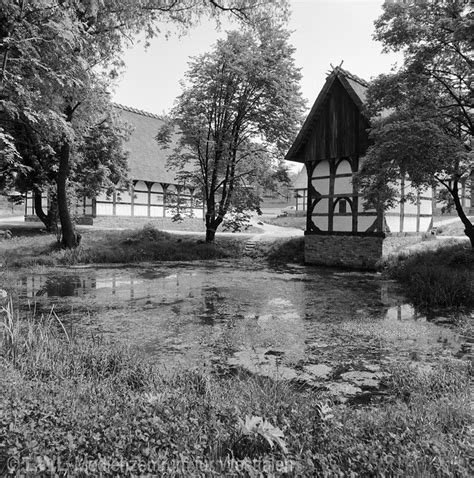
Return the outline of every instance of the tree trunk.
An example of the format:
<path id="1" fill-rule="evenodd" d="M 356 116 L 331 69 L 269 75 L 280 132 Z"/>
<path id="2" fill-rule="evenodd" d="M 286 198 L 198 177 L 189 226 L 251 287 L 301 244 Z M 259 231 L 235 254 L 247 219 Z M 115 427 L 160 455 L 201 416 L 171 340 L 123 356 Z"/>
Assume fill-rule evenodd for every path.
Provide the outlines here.
<path id="1" fill-rule="evenodd" d="M 38 190 L 34 190 L 33 195 L 34 207 L 36 216 L 42 221 L 45 226 L 46 230 L 51 233 L 57 233 L 57 202 L 54 197 L 47 215 L 45 214 L 42 206 L 42 193 Z"/>
<path id="2" fill-rule="evenodd" d="M 78 244 L 78 238 L 75 231 L 74 225 L 71 218 L 68 206 L 67 195 L 67 181 L 69 170 L 70 146 L 68 142 L 65 142 L 61 148 L 59 156 L 59 167 L 56 180 L 57 184 L 57 198 L 58 210 L 62 233 L 62 245 L 66 248 L 75 248 Z"/>
<path id="3" fill-rule="evenodd" d="M 458 215 L 462 222 L 465 227 L 464 233 L 469 239 L 471 243 L 471 246 L 474 250 L 474 225 L 470 221 L 466 215 L 463 209 L 459 196 L 458 181 L 454 180 L 453 188 L 448 190 L 452 195 L 456 210 Z"/>
<path id="4" fill-rule="evenodd" d="M 209 228 L 207 226 L 206 231 L 206 243 L 210 243 L 214 241 L 215 237 L 215 233 L 216 233 L 215 229 Z"/>
<path id="5" fill-rule="evenodd" d="M 33 194 L 34 208 L 36 216 L 42 221 L 49 233 L 49 231 L 50 225 L 48 215 L 45 214 L 43 209 L 42 206 L 42 195 L 41 191 L 35 190 L 34 189 Z"/>
<path id="6" fill-rule="evenodd" d="M 469 239 L 471 243 L 471 246 L 474 250 L 474 227 L 471 223 L 471 225 L 466 226 L 465 231 L 464 231 L 466 235 Z"/>

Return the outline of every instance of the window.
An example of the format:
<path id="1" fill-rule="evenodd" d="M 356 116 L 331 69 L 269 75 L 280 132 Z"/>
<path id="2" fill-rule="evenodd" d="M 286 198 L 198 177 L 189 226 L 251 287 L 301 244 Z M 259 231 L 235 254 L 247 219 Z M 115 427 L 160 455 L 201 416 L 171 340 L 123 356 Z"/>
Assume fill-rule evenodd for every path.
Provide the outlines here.
<path id="1" fill-rule="evenodd" d="M 347 201 L 344 199 L 340 199 L 338 202 L 339 208 L 338 212 L 341 214 L 345 214 L 347 211 Z"/>

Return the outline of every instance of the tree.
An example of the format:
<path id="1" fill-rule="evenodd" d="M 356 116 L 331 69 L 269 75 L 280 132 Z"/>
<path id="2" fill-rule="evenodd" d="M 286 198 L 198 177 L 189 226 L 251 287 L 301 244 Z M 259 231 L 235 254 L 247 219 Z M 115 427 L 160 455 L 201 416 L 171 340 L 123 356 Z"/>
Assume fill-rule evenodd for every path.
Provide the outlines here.
<path id="1" fill-rule="evenodd" d="M 173 148 L 168 165 L 178 171 L 181 179 L 203 191 L 206 210 L 206 242 L 214 241 L 216 230 L 223 222 L 226 215 L 235 211 L 258 210 L 260 201 L 254 186 L 262 183 L 278 156 L 288 147 L 297 130 L 304 104 L 299 90 L 300 71 L 294 66 L 293 49 L 288 42 L 288 32 L 267 22 L 254 36 L 246 32 L 229 31 L 225 40 L 219 40 L 212 51 L 193 59 L 186 75 L 187 82 L 168 123 L 162 128 L 157 137 L 159 142 Z"/>
<path id="2" fill-rule="evenodd" d="M 403 51 L 405 60 L 399 70 L 390 74 L 380 76 L 369 86 L 368 99 L 368 110 L 372 118 L 371 138 L 373 143 L 365 156 L 358 180 L 369 206 L 388 207 L 394 203 L 397 192 L 394 186 L 396 179 L 407 175 L 415 187 L 425 188 L 440 185 L 447 191 L 465 228 L 465 232 L 474 248 L 474 227 L 463 210 L 460 198 L 460 185 L 474 170 L 473 143 L 474 128 L 473 123 L 474 106 L 472 86 L 474 25 L 472 12 L 461 2 L 417 2 L 408 4 L 384 4 L 384 14 L 375 22 L 376 29 L 375 38 L 383 43 L 385 50 Z"/>
<path id="3" fill-rule="evenodd" d="M 221 14 L 228 13 L 250 23 L 270 14 L 286 15 L 287 0 L 276 1 L 268 11 L 256 0 L 233 1 L 222 3 L 217 0 L 198 2 L 188 0 L 164 2 L 160 0 L 137 1 L 133 0 L 0 0 L 0 55 L 1 61 L 0 84 L 0 137 L 2 169 L 7 169 L 10 183 L 28 171 L 33 175 L 22 180 L 39 186 L 49 182 L 54 184 L 63 237 L 62 242 L 65 247 L 76 247 L 77 238 L 71 218 L 67 192 L 72 173 L 81 169 L 79 160 L 86 158 L 80 152 L 82 145 L 93 128 L 104 120 L 102 113 L 111 109 L 107 94 L 110 82 L 122 66 L 121 57 L 125 43 L 133 36 L 145 30 L 147 39 L 157 34 L 169 23 L 185 30 L 197 22 L 200 17 L 207 16 L 219 20 Z M 23 167 L 30 161 L 41 166 L 40 171 Z M 109 129 L 111 144 L 116 144 Z"/>

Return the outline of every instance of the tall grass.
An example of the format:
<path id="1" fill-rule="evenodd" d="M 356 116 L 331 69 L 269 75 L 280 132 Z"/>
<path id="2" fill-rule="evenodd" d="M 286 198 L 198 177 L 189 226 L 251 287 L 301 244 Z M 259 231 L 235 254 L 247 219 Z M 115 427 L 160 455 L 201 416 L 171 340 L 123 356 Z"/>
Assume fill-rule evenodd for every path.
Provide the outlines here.
<path id="1" fill-rule="evenodd" d="M 398 280 L 403 286 L 406 293 L 418 307 L 465 307 L 470 308 L 474 306 L 474 251 L 463 244 L 455 244 L 444 247 L 440 246 L 436 249 L 419 250 L 409 253 L 402 253 L 389 257 L 384 264 L 390 276 Z"/>
<path id="2" fill-rule="evenodd" d="M 2 352 L 12 361 L 15 366 L 20 362 L 20 357 L 27 357 L 31 358 L 36 362 L 42 361 L 45 355 L 45 348 L 55 336 L 53 333 L 53 322 L 62 330 L 65 340 L 69 343 L 70 339 L 65 327 L 52 308 L 50 312 L 47 316 L 43 315 L 38 319 L 34 315 L 25 320 L 20 319 L 19 312 L 14 310 L 12 298 L 7 299 L 6 304 L 1 307 L 2 319 L 0 326 L 2 328 L 1 345 Z"/>

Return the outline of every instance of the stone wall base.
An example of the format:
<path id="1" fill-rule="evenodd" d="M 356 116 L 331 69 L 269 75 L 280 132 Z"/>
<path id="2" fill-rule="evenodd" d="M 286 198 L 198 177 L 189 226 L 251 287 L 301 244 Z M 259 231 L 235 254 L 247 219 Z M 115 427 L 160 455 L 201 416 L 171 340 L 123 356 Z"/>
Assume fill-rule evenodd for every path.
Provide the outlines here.
<path id="1" fill-rule="evenodd" d="M 305 262 L 309 264 L 344 267 L 373 270 L 376 269 L 377 263 L 382 258 L 383 242 L 383 237 L 379 236 L 362 236 L 340 235 L 305 235 Z"/>
<path id="2" fill-rule="evenodd" d="M 387 237 L 377 236 L 328 235 L 309 234 L 305 236 L 305 262 L 309 264 L 371 270 L 378 269 L 381 259 L 386 256 L 408 246 L 415 244 L 421 241 L 424 235 L 420 234 L 406 234 L 388 235 Z"/>

